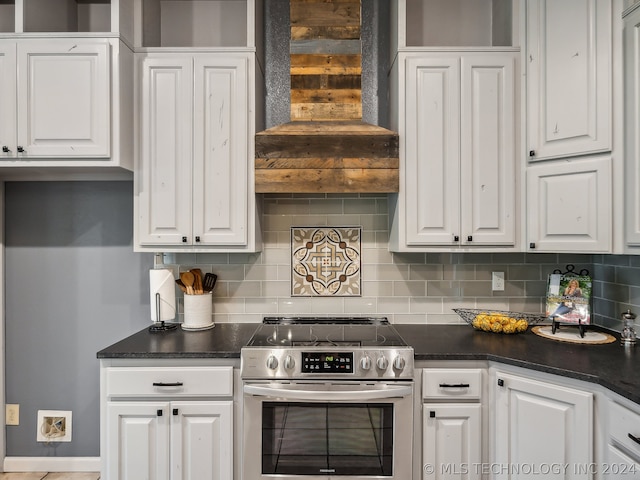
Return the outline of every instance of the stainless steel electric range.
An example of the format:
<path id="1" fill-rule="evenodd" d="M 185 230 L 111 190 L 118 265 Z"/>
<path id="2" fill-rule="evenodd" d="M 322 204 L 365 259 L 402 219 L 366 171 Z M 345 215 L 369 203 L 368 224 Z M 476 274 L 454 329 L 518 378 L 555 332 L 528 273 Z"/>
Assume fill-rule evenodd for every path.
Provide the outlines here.
<path id="1" fill-rule="evenodd" d="M 413 402 L 413 351 L 385 318 L 371 317 L 266 317 L 241 353 L 241 376 L 243 381 L 244 479 L 261 480 L 276 476 L 281 480 L 308 479 L 335 479 L 367 480 L 375 478 L 404 479 L 411 477 Z"/>

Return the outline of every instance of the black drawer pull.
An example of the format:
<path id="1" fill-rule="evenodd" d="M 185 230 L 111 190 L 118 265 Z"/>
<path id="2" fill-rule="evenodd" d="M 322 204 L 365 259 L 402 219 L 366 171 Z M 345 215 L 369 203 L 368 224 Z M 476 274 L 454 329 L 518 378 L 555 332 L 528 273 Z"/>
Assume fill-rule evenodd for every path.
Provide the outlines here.
<path id="1" fill-rule="evenodd" d="M 454 384 L 450 384 L 443 383 L 439 384 L 440 389 L 441 388 L 469 388 L 470 386 L 470 384 L 466 383 Z"/>
<path id="2" fill-rule="evenodd" d="M 504 380 L 502 379 L 498 379 L 497 382 L 498 386 L 503 387 L 504 385 Z"/>
<path id="3" fill-rule="evenodd" d="M 179 409 L 175 408 L 172 410 L 172 414 L 175 416 L 178 416 L 179 414 Z"/>
<path id="4" fill-rule="evenodd" d="M 635 442 L 635 443 L 640 444 L 640 438 L 635 436 L 630 433 L 628 433 L 628 437 Z"/>
<path id="5" fill-rule="evenodd" d="M 430 418 L 435 418 L 436 416 L 436 412 L 434 411 L 430 411 Z"/>
<path id="6" fill-rule="evenodd" d="M 158 417 L 163 416 L 163 410 L 159 409 L 157 411 L 157 415 Z"/>
<path id="7" fill-rule="evenodd" d="M 183 386 L 183 382 L 174 382 L 170 383 L 160 382 L 155 382 L 154 381 L 153 386 L 158 387 L 176 387 Z"/>

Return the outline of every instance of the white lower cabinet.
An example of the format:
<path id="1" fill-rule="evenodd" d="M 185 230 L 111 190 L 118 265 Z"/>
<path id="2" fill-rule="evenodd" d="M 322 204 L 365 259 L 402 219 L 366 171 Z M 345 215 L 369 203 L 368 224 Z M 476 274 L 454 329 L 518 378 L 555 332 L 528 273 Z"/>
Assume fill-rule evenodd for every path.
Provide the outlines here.
<path id="1" fill-rule="evenodd" d="M 482 369 L 450 369 L 428 368 L 423 370 L 422 393 L 423 426 L 422 431 L 422 480 L 434 480 L 455 478 L 474 479 L 481 479 L 482 443 L 482 409 L 481 402 L 482 382 Z"/>
<path id="2" fill-rule="evenodd" d="M 536 474 L 544 478 L 592 479 L 591 469 L 578 467 L 592 465 L 594 461 L 593 448 L 593 393 L 561 385 L 496 370 L 493 389 L 495 397 L 492 407 L 495 446 L 493 463 L 497 467 L 492 472 L 497 479 L 535 478 Z"/>
<path id="3" fill-rule="evenodd" d="M 105 480 L 233 480 L 233 367 L 171 367 L 167 368 L 145 367 L 102 368 L 101 379 L 103 392 L 102 397 L 102 467 L 101 478 Z"/>
<path id="4" fill-rule="evenodd" d="M 233 402 L 184 402 L 110 402 L 107 411 L 109 435 L 109 449 L 112 453 L 109 458 L 109 470 L 114 478 L 122 480 L 156 479 L 191 480 L 204 479 L 223 480 L 232 478 L 232 423 Z"/>
<path id="5" fill-rule="evenodd" d="M 640 479 L 640 407 L 636 406 L 633 410 L 612 398 L 608 403 L 608 416 L 609 436 L 607 444 L 607 460 L 603 467 L 603 479 Z"/>
<path id="6" fill-rule="evenodd" d="M 423 480 L 457 478 L 467 478 L 471 479 L 480 478 L 481 448 L 481 404 L 425 404 L 423 412 Z"/>

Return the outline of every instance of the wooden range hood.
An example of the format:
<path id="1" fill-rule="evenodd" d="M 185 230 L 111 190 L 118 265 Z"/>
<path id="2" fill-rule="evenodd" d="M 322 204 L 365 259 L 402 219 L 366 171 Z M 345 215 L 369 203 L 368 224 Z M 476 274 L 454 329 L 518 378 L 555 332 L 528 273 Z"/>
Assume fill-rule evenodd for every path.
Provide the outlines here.
<path id="1" fill-rule="evenodd" d="M 290 0 L 291 38 L 290 48 L 291 70 L 291 122 L 255 134 L 255 193 L 389 193 L 398 191 L 399 145 L 397 133 L 362 121 L 361 63 L 361 0 Z"/>

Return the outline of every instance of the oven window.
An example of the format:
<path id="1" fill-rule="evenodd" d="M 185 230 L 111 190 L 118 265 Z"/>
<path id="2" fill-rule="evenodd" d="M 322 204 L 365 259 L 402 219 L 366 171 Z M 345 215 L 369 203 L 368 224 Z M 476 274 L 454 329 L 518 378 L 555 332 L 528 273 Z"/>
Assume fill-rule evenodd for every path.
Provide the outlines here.
<path id="1" fill-rule="evenodd" d="M 393 403 L 356 404 L 263 402 L 262 422 L 262 474 L 310 475 L 368 475 L 391 476 L 393 468 Z"/>

